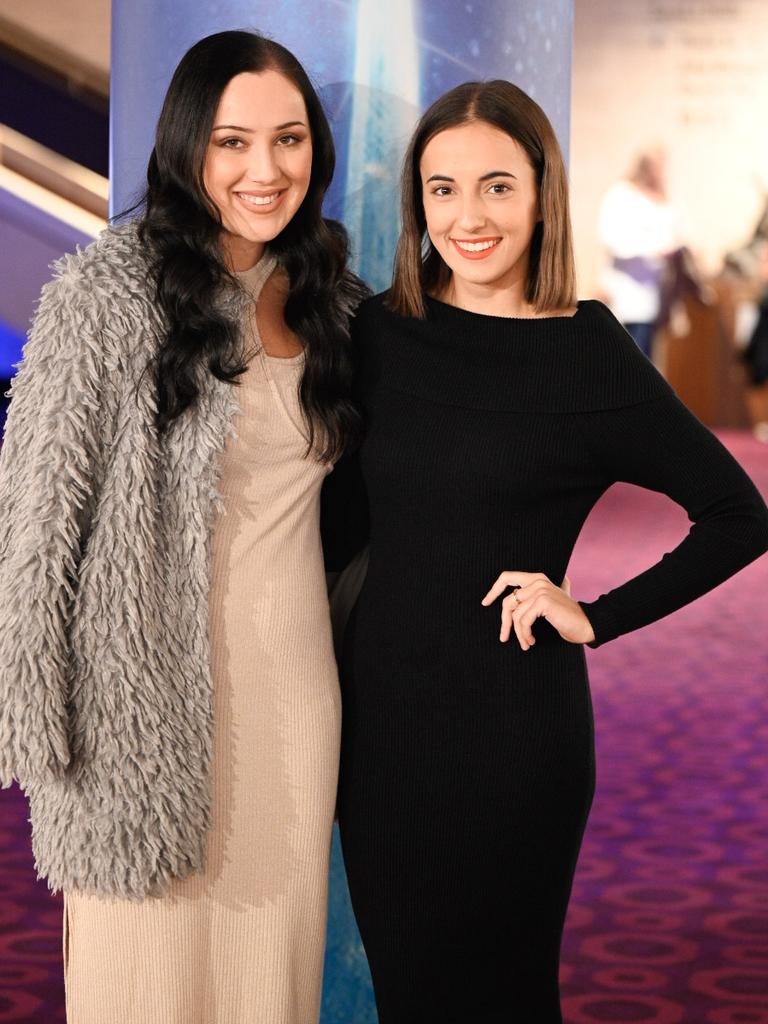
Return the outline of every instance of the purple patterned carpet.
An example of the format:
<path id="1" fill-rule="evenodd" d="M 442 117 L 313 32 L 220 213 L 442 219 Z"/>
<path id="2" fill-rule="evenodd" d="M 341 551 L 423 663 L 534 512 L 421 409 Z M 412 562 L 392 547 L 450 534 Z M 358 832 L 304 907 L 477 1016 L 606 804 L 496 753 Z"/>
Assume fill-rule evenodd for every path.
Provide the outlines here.
<path id="1" fill-rule="evenodd" d="M 588 654 L 595 710 L 598 757 L 597 795 L 577 873 L 563 952 L 564 1012 L 568 1024 L 604 1022 L 666 1024 L 768 1024 L 768 560 L 763 558 L 714 592 L 667 619 Z M 674 544 L 687 525 L 686 515 L 664 497 L 623 486 L 610 491 L 585 528 L 569 572 L 576 592 L 590 598 L 644 567 Z M 724 432 L 721 437 L 766 494 L 768 490 L 768 449 L 745 434 Z"/>
<path id="2" fill-rule="evenodd" d="M 764 558 L 716 591 L 669 619 L 589 653 L 597 729 L 598 790 L 577 874 L 564 946 L 563 990 L 567 1024 L 768 1024 L 768 561 Z M 0 794 L 0 1023 L 59 1024 L 64 1021 L 60 956 L 61 903 L 33 878 L 24 798 L 14 789 Z M 604 499 L 587 524 L 569 572 L 575 593 L 588 599 L 638 571 L 671 547 L 686 529 L 686 516 L 664 498 L 630 487 L 616 487 Z M 723 439 L 768 495 L 768 450 L 743 433 L 725 432 Z M 509 1024 L 537 1024 L 517 1021 L 511 1008 Z"/>

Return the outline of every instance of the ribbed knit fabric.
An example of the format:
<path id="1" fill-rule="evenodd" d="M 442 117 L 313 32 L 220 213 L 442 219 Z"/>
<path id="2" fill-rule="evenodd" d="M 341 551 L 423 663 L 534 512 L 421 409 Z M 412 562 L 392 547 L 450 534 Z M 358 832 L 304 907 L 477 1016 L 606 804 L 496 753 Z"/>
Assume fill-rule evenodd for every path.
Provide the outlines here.
<path id="1" fill-rule="evenodd" d="M 297 390 L 304 357 L 280 359 L 259 354 L 252 359 L 239 387 L 241 413 L 223 456 L 219 488 L 224 504 L 213 535 L 210 622 L 214 695 L 213 825 L 204 874 L 174 883 L 168 897 L 137 902 L 108 901 L 72 892 L 65 894 L 67 1011 L 70 1024 L 310 1024 L 318 1020 L 326 918 L 327 877 L 338 765 L 339 698 L 318 529 L 319 490 L 327 470 L 309 456 Z M 242 279 L 257 294 L 267 268 L 259 264 Z"/>
<path id="2" fill-rule="evenodd" d="M 361 354 L 360 393 L 368 427 L 360 458 L 370 506 L 370 567 L 346 637 L 342 670 L 343 728 L 339 818 L 353 904 L 372 971 L 381 1024 L 559 1024 L 558 953 L 571 880 L 593 790 L 592 718 L 583 648 L 564 641 L 544 619 L 535 623 L 536 646 L 524 653 L 515 640 L 499 642 L 500 606 L 481 607 L 480 600 L 503 569 L 537 571 L 562 581 L 578 533 L 592 506 L 611 483 L 622 479 L 665 492 L 685 507 L 696 524 L 677 549 L 643 575 L 584 607 L 596 632 L 596 645 L 669 613 L 726 578 L 768 548 L 768 513 L 755 488 L 726 450 L 683 406 L 603 305 L 582 301 L 574 317 L 514 319 L 476 315 L 430 299 L 425 321 L 392 315 L 378 297 L 361 307 L 353 329 Z"/>

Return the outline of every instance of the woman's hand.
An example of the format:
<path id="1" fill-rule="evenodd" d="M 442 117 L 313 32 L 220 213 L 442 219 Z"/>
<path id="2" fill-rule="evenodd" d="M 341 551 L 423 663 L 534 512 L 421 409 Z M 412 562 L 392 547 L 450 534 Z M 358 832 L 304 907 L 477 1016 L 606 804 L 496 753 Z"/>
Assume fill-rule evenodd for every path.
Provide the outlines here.
<path id="1" fill-rule="evenodd" d="M 564 640 L 574 643 L 589 643 L 595 639 L 594 630 L 580 605 L 570 597 L 570 582 L 566 576 L 561 587 L 554 584 L 542 573 L 507 571 L 501 574 L 483 599 L 481 604 L 488 606 L 510 587 L 516 588 L 502 600 L 500 641 L 507 642 L 513 627 L 523 652 L 535 644 L 531 627 L 537 618 L 544 617 L 558 632 Z"/>

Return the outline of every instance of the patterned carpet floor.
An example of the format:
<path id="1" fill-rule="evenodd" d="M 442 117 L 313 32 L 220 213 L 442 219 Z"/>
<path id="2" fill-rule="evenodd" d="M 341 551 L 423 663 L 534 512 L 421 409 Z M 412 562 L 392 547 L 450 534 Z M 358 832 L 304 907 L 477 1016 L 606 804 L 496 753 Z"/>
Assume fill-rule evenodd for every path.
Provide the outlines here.
<path id="1" fill-rule="evenodd" d="M 660 1024 L 768 1024 L 768 637 L 767 558 L 763 558 L 715 591 L 671 617 L 588 654 L 595 710 L 598 759 L 598 790 L 577 872 L 563 951 L 563 1009 L 568 1024 L 607 1022 Z M 688 524 L 685 514 L 662 496 L 622 486 L 608 493 L 586 526 L 570 568 L 574 592 L 593 597 L 643 568 L 673 546 Z M 755 479 L 764 494 L 768 493 L 768 449 L 745 434 L 723 433 L 722 439 Z"/>
<path id="2" fill-rule="evenodd" d="M 598 755 L 598 790 L 577 873 L 563 951 L 563 1006 L 567 1024 L 768 1024 L 768 559 L 764 558 L 694 605 L 656 624 L 588 654 L 595 708 Z M 34 876 L 29 846 L 26 803 L 19 791 L 0 792 L 0 1023 L 64 1024 L 60 904 Z M 663 497 L 622 485 L 609 491 L 586 525 L 569 571 L 575 595 L 589 599 L 645 567 L 676 543 L 688 526 L 685 514 Z M 743 433 L 723 432 L 723 439 L 768 496 L 768 450 Z M 511 1009 L 510 1024 L 536 1024 L 517 1021 Z"/>

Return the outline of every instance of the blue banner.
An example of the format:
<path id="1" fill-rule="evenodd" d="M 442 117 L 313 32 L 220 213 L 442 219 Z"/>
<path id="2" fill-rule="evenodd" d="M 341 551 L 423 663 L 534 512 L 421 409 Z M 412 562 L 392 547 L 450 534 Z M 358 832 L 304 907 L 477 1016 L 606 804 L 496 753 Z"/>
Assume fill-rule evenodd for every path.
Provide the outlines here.
<path id="1" fill-rule="evenodd" d="M 573 0 L 484 0 L 477 2 L 414 0 L 350 0 L 285 0 L 281 4 L 224 0 L 214 5 L 184 5 L 167 0 L 113 0 L 112 149 L 111 153 L 112 213 L 127 208 L 140 192 L 155 124 L 170 75 L 185 50 L 203 35 L 224 29 L 249 28 L 263 32 L 289 47 L 307 68 L 327 108 L 337 143 L 337 172 L 326 202 L 327 215 L 343 220 L 351 233 L 356 268 L 376 291 L 388 286 L 398 229 L 397 186 L 402 155 L 417 118 L 429 103 L 455 85 L 468 80 L 505 78 L 513 81 L 540 102 L 552 121 L 566 156 L 568 151 Z"/>

